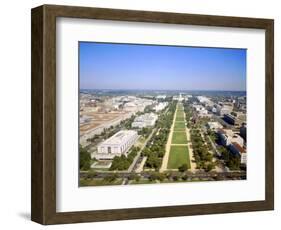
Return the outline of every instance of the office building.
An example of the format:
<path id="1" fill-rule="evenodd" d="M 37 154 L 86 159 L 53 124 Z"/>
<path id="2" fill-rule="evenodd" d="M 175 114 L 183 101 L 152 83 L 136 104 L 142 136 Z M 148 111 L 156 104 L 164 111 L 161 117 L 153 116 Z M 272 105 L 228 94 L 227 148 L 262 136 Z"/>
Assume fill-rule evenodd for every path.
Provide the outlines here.
<path id="1" fill-rule="evenodd" d="M 221 129 L 224 127 L 218 122 L 208 122 L 207 125 L 208 128 L 214 131 L 218 131 L 216 130 Z"/>
<path id="2" fill-rule="evenodd" d="M 162 102 L 160 103 L 159 103 L 153 107 L 153 111 L 154 110 L 157 112 L 161 111 L 165 108 L 167 107 L 168 103 L 169 102 Z"/>
<path id="3" fill-rule="evenodd" d="M 229 146 L 230 151 L 235 155 L 239 155 L 241 158 L 241 164 L 246 164 L 247 162 L 247 155 L 246 151 L 240 144 L 236 142 L 232 142 Z"/>
<path id="4" fill-rule="evenodd" d="M 245 145 L 244 144 L 244 142 L 243 138 L 238 135 L 234 133 L 233 132 L 232 130 L 228 129 L 223 129 L 219 128 L 217 132 L 220 138 L 222 145 L 225 145 L 223 146 L 228 147 L 232 142 L 236 142 L 241 146 Z"/>
<path id="5" fill-rule="evenodd" d="M 243 137 L 246 142 L 247 138 L 247 127 L 246 123 L 243 123 L 241 127 L 240 128 L 240 133 L 241 137 Z"/>
<path id="6" fill-rule="evenodd" d="M 147 113 L 145 114 L 144 114 L 135 118 L 134 122 L 132 124 L 132 128 L 138 128 L 153 127 L 155 124 L 158 118 L 158 116 L 156 114 L 152 113 Z"/>
<path id="7" fill-rule="evenodd" d="M 227 123 L 231 125 L 235 125 L 236 123 L 236 117 L 230 114 L 224 114 L 224 119 Z"/>
<path id="8" fill-rule="evenodd" d="M 98 152 L 95 157 L 98 159 L 112 159 L 116 156 L 120 156 L 124 153 L 126 155 L 128 150 L 134 145 L 138 138 L 137 132 L 132 130 L 121 130 L 100 144 L 98 146 Z"/>

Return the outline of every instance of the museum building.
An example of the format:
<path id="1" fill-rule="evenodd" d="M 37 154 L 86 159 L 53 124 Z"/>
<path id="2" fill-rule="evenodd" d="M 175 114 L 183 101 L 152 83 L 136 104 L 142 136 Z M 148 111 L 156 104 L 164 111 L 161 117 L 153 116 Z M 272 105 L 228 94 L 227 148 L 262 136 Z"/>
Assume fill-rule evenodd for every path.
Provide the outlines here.
<path id="1" fill-rule="evenodd" d="M 95 157 L 98 159 L 112 159 L 116 156 L 120 156 L 124 153 L 126 155 L 128 150 L 134 145 L 138 138 L 138 135 L 136 131 L 130 130 L 121 130 L 100 144 L 97 146 L 98 153 Z"/>

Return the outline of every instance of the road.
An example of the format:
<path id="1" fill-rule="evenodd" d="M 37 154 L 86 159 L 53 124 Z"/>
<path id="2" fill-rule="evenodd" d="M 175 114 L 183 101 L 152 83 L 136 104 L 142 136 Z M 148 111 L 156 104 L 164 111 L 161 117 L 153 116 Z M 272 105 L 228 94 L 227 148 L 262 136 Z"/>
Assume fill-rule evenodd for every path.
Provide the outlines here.
<path id="1" fill-rule="evenodd" d="M 135 158 L 134 159 L 133 163 L 130 166 L 128 170 L 129 173 L 134 172 L 136 171 L 134 170 L 136 170 L 138 166 L 141 162 L 143 158 L 141 157 L 141 153 L 155 133 L 157 129 L 157 131 L 158 133 L 160 129 L 158 128 L 159 129 L 154 128 L 150 134 L 149 136 L 144 143 L 142 147 Z M 123 184 L 127 184 L 128 182 L 128 178 L 125 178 L 122 183 Z M 165 115 L 168 112 L 169 108 L 168 106 L 167 108 L 164 112 Z"/>
<path id="2" fill-rule="evenodd" d="M 149 141 L 152 137 L 157 129 L 155 128 L 154 128 L 148 137 L 145 141 L 141 148 L 138 152 L 135 158 L 134 159 L 133 163 L 131 164 L 128 170 L 128 173 L 130 173 L 134 172 L 137 168 L 138 164 L 140 163 L 142 158 L 140 157 L 141 155 L 141 153 L 146 146 Z M 121 183 L 123 184 L 127 184 L 128 182 L 128 178 L 124 178 L 123 182 Z"/>
<path id="3" fill-rule="evenodd" d="M 217 155 L 218 156 L 222 155 L 221 154 L 217 149 L 217 148 L 213 141 L 208 134 L 207 136 L 211 144 L 214 151 Z"/>
<path id="4" fill-rule="evenodd" d="M 134 159 L 133 163 L 130 166 L 128 170 L 128 172 L 131 172 L 135 170 L 139 159 L 141 154 L 141 153 L 146 146 L 149 141 L 152 137 L 157 129 L 155 128 L 154 128 L 148 137 L 145 141 L 141 148 Z"/>
<path id="5" fill-rule="evenodd" d="M 190 179 L 198 178 L 203 179 L 211 179 L 209 178 L 216 179 L 214 178 L 229 179 L 246 178 L 246 173 L 245 171 L 225 172 L 208 172 L 199 171 L 195 172 L 186 172 L 185 175 Z M 110 172 L 99 172 L 94 175 L 93 178 L 99 178 L 101 179 L 106 177 L 111 174 L 115 174 L 117 173 Z M 128 178 L 131 174 L 132 173 L 124 172 L 118 172 L 118 177 L 128 181 Z M 142 172 L 137 174 L 142 177 L 148 179 L 152 173 L 148 172 Z M 81 172 L 79 177 L 85 178 L 89 176 L 89 174 L 85 172 Z M 171 172 L 172 175 L 182 176 L 184 174 L 174 171 L 176 172 Z M 123 183 L 126 184 L 128 183 Z"/>

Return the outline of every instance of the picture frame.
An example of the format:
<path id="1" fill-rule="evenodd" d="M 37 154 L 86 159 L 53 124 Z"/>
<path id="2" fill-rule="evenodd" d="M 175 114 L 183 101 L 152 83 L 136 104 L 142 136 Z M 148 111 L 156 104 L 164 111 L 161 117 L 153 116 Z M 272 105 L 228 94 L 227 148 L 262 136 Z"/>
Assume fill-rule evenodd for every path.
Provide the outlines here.
<path id="1" fill-rule="evenodd" d="M 32 9 L 31 15 L 32 31 L 32 74 L 32 90 L 31 94 L 32 106 L 32 121 L 31 194 L 31 220 L 46 225 L 86 222 L 120 220 L 179 216 L 257 211 L 274 210 L 274 21 L 270 19 L 247 18 L 219 16 L 156 12 L 124 10 L 70 6 L 44 5 Z M 265 30 L 265 125 L 266 129 L 265 138 L 265 199 L 257 201 L 225 202 L 221 203 L 178 205 L 154 207 L 144 207 L 82 211 L 57 212 L 56 206 L 57 202 L 56 191 L 57 184 L 56 177 L 56 145 L 56 128 L 57 124 L 56 115 L 56 67 L 56 21 L 58 17 L 135 22 L 158 23 L 165 25 L 171 24 L 216 27 L 247 28 Z"/>

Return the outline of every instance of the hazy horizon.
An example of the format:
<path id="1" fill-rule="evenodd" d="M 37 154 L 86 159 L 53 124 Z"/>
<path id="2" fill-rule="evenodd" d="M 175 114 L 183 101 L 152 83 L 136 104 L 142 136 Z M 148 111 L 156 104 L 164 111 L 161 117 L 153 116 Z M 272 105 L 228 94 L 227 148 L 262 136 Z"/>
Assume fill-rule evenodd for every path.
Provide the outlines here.
<path id="1" fill-rule="evenodd" d="M 155 45 L 118 44 L 110 43 L 79 42 L 79 73 L 80 89 L 89 90 L 154 90 L 201 91 L 246 91 L 246 50 L 242 49 L 187 47 Z"/>

